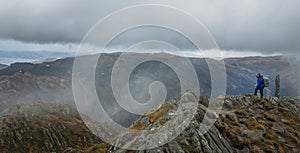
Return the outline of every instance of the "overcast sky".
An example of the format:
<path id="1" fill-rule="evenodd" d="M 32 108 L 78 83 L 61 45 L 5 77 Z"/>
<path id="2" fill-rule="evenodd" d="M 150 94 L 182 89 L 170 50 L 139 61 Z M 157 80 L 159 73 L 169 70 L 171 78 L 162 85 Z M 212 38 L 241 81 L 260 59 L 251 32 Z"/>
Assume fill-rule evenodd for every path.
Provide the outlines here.
<path id="1" fill-rule="evenodd" d="M 199 19 L 210 31 L 221 49 L 230 51 L 234 50 L 247 52 L 252 51 L 260 52 L 260 54 L 287 53 L 298 53 L 300 49 L 300 0 L 290 0 L 286 1 L 280 0 L 228 0 L 224 1 L 216 0 L 191 0 L 187 1 L 171 0 L 153 0 L 149 1 L 133 0 L 88 0 L 90 1 L 79 0 L 0 0 L 0 50 L 6 49 L 11 50 L 20 50 L 24 44 L 26 50 L 35 49 L 51 48 L 53 50 L 75 50 L 77 45 L 82 39 L 88 30 L 98 21 L 109 14 L 120 9 L 134 5 L 141 4 L 163 4 L 179 8 L 189 13 Z M 130 41 L 130 34 L 126 39 Z M 176 16 L 170 16 L 170 18 L 176 18 Z M 143 35 L 137 32 L 136 35 Z M 179 23 L 181 18 L 178 18 Z M 153 35 L 158 34 L 154 32 Z"/>

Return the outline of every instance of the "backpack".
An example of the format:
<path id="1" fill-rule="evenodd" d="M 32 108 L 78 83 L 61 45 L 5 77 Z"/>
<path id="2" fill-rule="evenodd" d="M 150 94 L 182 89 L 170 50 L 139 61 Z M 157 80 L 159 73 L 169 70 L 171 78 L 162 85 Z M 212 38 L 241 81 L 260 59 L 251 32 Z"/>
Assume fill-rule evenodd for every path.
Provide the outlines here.
<path id="1" fill-rule="evenodd" d="M 263 77 L 265 87 L 269 87 L 270 81 L 268 77 Z"/>

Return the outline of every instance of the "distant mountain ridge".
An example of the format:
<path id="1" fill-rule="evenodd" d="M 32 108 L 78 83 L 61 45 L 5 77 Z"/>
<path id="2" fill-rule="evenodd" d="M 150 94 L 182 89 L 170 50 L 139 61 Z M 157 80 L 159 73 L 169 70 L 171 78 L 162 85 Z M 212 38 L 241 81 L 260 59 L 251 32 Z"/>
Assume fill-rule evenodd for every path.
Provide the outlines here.
<path id="1" fill-rule="evenodd" d="M 290 84 L 295 83 L 290 81 L 291 78 L 287 79 L 286 76 L 291 77 L 297 77 L 297 74 L 290 75 L 298 72 L 291 67 L 296 64 L 300 65 L 299 62 L 279 56 L 275 56 L 273 57 L 254 57 L 236 58 L 232 58 L 224 59 L 227 73 L 227 94 L 243 94 L 253 92 L 253 87 L 256 82 L 255 74 L 259 72 L 270 77 L 271 81 L 271 85 L 268 89 L 268 93 L 271 94 L 274 88 L 274 79 L 277 74 L 282 74 L 282 95 L 298 96 L 300 93 L 294 92 L 297 88 L 295 86 L 292 90 Z M 55 61 L 46 62 L 34 64 L 30 63 L 16 63 L 5 69 L 0 71 L 0 75 L 11 75 L 22 70 L 22 71 L 38 75 L 54 76 L 61 77 L 65 79 L 71 79 L 72 68 L 74 59 L 73 57 L 67 58 L 59 59 Z M 209 91 L 208 85 L 209 87 L 210 82 L 203 84 L 201 77 L 205 80 L 210 80 L 209 70 L 207 65 L 205 59 L 201 58 L 189 58 L 196 70 L 197 74 L 199 78 L 200 85 L 207 91 Z M 113 65 L 119 56 L 119 53 L 115 53 L 113 54 L 102 54 L 100 59 L 98 63 L 97 70 L 102 71 L 97 74 L 106 72 L 107 75 L 109 75 L 111 71 Z M 148 70 L 155 68 L 151 65 L 158 65 L 153 62 L 143 66 L 142 67 Z M 136 53 L 136 56 L 143 56 L 146 54 L 140 53 Z M 162 72 L 169 68 L 165 65 L 162 69 Z M 162 56 L 174 56 L 162 53 L 161 53 Z M 80 57 L 88 60 L 89 56 Z M 163 75 L 157 76 L 158 78 L 164 76 Z M 148 73 L 149 75 L 152 73 Z"/>
<path id="2" fill-rule="evenodd" d="M 74 53 L 68 52 L 63 52 L 45 51 L 6 51 L 0 50 L 0 57 L 12 58 L 16 58 L 33 59 L 46 58 L 59 57 L 63 57 L 70 56 L 74 55 Z"/>

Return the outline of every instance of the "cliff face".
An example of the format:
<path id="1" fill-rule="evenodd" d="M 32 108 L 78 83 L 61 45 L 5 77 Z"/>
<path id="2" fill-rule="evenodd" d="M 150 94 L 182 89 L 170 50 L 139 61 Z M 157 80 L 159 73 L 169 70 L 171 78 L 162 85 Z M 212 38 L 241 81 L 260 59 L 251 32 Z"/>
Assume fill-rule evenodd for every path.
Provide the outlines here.
<path id="1" fill-rule="evenodd" d="M 300 115 L 299 99 L 284 97 L 279 99 L 273 97 L 269 97 L 262 99 L 252 95 L 242 95 L 238 96 L 228 96 L 219 98 L 213 102 L 213 105 L 224 103 L 223 107 L 219 115 L 212 112 L 206 114 L 206 119 L 204 115 L 208 110 L 208 100 L 203 97 L 199 97 L 199 105 L 195 108 L 196 114 L 179 135 L 167 143 L 153 149 L 132 151 L 134 150 L 127 150 L 104 143 L 87 129 L 76 111 L 69 106 L 60 104 L 42 103 L 20 104 L 5 111 L 1 114 L 0 123 L 0 152 L 49 152 L 53 151 L 58 152 L 115 152 L 180 152 L 225 152 L 277 152 L 281 153 L 290 152 L 300 152 Z M 152 145 L 159 144 L 164 138 L 166 134 L 176 134 L 176 126 L 168 126 L 167 122 L 193 110 L 187 109 L 176 111 L 181 104 L 185 105 L 186 100 L 198 98 L 190 93 L 164 103 L 158 108 L 141 116 L 129 129 L 120 133 L 121 137 L 112 142 L 114 145 L 130 148 L 134 147 L 147 148 L 140 137 L 149 138 L 146 145 Z M 153 131 L 165 124 L 167 128 L 158 135 L 154 135 L 142 133 L 124 137 L 128 131 L 141 130 L 148 130 Z M 202 134 L 201 124 L 210 119 L 216 119 L 215 124 L 209 129 L 207 133 Z M 179 121 L 186 120 L 178 118 Z"/>

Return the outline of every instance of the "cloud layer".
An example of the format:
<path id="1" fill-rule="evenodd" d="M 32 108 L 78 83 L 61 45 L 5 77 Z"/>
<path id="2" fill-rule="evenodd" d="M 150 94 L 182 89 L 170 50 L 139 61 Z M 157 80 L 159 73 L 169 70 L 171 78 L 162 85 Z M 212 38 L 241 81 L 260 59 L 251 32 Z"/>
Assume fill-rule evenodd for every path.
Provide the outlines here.
<path id="1" fill-rule="evenodd" d="M 145 3 L 163 4 L 177 7 L 186 11 L 200 20 L 211 32 L 215 38 L 221 49 L 230 50 L 250 50 L 261 51 L 267 53 L 288 51 L 290 53 L 297 53 L 300 49 L 300 1 L 296 0 L 283 1 L 281 0 L 249 0 L 245 1 L 235 0 L 222 1 L 212 0 L 200 0 L 185 1 L 163 0 L 154 0 L 145 2 L 137 0 L 126 1 L 122 0 L 104 1 L 93 0 L 89 1 L 73 0 L 43 0 L 45 1 L 33 0 L 24 1 L 18 0 L 4 0 L 0 2 L 0 38 L 5 40 L 12 39 L 25 42 L 46 43 L 79 43 L 87 31 L 100 19 L 109 14 L 122 8 Z M 176 18 L 176 16 L 169 17 L 176 19 L 180 22 L 180 18 Z M 159 37 L 159 33 L 151 33 L 155 35 Z M 136 36 L 143 36 L 140 32 Z"/>

